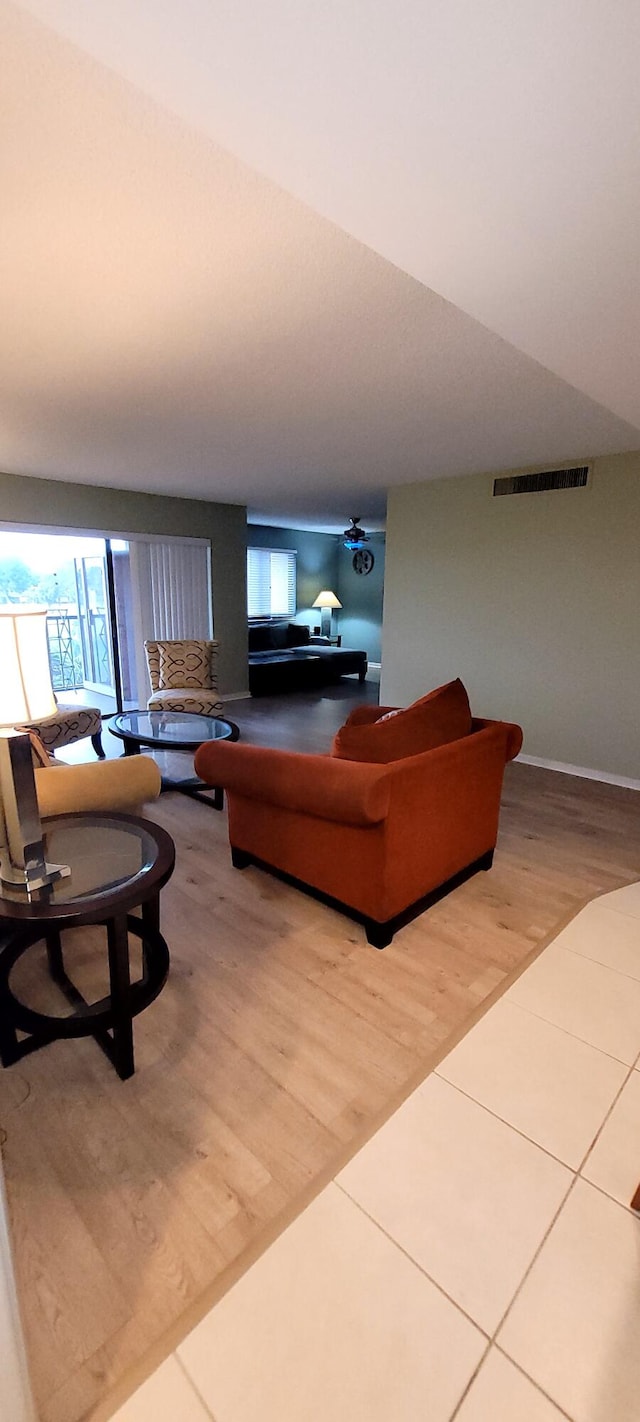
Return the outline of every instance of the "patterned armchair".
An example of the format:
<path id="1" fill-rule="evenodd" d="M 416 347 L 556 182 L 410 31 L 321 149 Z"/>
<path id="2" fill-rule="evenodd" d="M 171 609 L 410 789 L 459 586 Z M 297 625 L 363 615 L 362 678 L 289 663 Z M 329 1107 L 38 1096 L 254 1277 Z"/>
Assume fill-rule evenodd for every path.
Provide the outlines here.
<path id="1" fill-rule="evenodd" d="M 34 732 L 40 739 L 49 754 L 53 754 L 61 748 L 89 736 L 94 750 L 100 760 L 106 757 L 101 741 L 102 719 L 101 712 L 98 708 L 78 705 L 63 705 L 58 703 L 56 712 L 51 716 L 36 722 L 28 723 L 16 728 Z"/>
<path id="2" fill-rule="evenodd" d="M 222 713 L 223 705 L 218 695 L 217 672 L 217 656 L 219 643 L 213 640 L 180 639 L 182 640 L 144 641 L 152 692 L 147 704 L 149 710 L 181 711 L 196 714 L 214 716 Z"/>

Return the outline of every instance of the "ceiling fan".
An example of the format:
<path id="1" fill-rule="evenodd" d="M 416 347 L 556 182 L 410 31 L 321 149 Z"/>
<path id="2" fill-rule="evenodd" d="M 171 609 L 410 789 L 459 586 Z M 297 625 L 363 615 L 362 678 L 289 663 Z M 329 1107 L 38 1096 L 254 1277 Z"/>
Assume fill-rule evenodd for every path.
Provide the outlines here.
<path id="1" fill-rule="evenodd" d="M 359 516 L 351 516 L 351 520 L 350 527 L 344 531 L 343 536 L 344 547 L 351 551 L 358 551 L 362 549 L 369 540 L 368 536 L 364 530 L 359 526 Z"/>

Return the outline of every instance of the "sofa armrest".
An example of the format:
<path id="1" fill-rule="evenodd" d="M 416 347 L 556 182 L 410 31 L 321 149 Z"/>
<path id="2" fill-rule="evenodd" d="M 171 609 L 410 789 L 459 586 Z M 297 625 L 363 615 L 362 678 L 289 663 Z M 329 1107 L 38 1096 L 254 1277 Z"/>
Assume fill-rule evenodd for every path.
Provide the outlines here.
<path id="1" fill-rule="evenodd" d="M 303 754 L 227 742 L 207 742 L 197 749 L 194 762 L 196 772 L 206 783 L 225 789 L 230 793 L 318 818 L 358 826 L 374 825 L 386 818 L 389 802 L 387 779 L 388 767 L 343 761 L 327 756 Z"/>
<path id="2" fill-rule="evenodd" d="M 467 783 L 468 773 L 478 766 L 502 769 L 507 759 L 506 753 L 511 725 L 497 721 L 488 721 L 483 723 L 476 722 L 474 728 L 477 732 L 443 744 L 423 753 L 392 762 L 386 766 L 392 797 L 396 795 L 399 785 L 409 794 L 414 786 L 419 786 L 419 798 L 424 804 L 429 802 L 425 798 L 438 786 L 442 786 L 447 796 L 453 795 L 453 785 Z"/>
<path id="3" fill-rule="evenodd" d="M 499 723 L 429 751 L 389 765 L 390 810 L 385 824 L 387 865 L 402 866 L 403 902 L 410 903 L 492 851 L 497 841 L 501 793 L 506 755 L 507 731 Z M 389 883 L 395 882 L 398 871 L 391 870 Z"/>
<path id="4" fill-rule="evenodd" d="M 523 732 L 521 727 L 514 723 L 478 718 L 472 718 L 472 732 L 480 731 L 498 725 L 504 728 L 506 735 L 506 750 L 505 757 L 506 761 L 513 760 L 520 752 L 523 742 Z"/>
<path id="5" fill-rule="evenodd" d="M 135 755 L 117 759 L 69 765 L 61 764 L 35 769 L 36 791 L 41 818 L 69 813 L 90 812 L 129 811 L 148 801 L 156 800 L 160 792 L 161 778 L 157 765 L 149 756 Z"/>

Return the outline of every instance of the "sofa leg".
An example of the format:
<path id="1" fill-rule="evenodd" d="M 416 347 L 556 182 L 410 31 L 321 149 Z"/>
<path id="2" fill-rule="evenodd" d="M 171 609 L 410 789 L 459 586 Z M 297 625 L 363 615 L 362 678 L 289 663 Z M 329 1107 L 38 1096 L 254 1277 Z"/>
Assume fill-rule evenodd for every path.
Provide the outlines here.
<path id="1" fill-rule="evenodd" d="M 494 849 L 490 850 L 478 860 L 478 868 L 483 871 L 487 871 L 491 869 L 493 863 L 494 853 Z"/>
<path id="2" fill-rule="evenodd" d="M 234 868 L 242 870 L 249 866 L 252 862 L 251 855 L 244 851 L 235 847 L 231 846 L 231 854 L 232 864 Z"/>
<path id="3" fill-rule="evenodd" d="M 360 685 L 365 683 L 367 673 L 365 669 L 358 672 L 358 678 Z"/>
<path id="4" fill-rule="evenodd" d="M 393 936 L 393 932 L 388 924 L 368 919 L 363 922 L 368 943 L 372 946 L 378 949 L 383 949 L 391 943 Z"/>
<path id="5" fill-rule="evenodd" d="M 101 730 L 92 735 L 91 738 L 92 745 L 97 757 L 101 760 L 107 758 L 103 748 L 101 736 Z"/>

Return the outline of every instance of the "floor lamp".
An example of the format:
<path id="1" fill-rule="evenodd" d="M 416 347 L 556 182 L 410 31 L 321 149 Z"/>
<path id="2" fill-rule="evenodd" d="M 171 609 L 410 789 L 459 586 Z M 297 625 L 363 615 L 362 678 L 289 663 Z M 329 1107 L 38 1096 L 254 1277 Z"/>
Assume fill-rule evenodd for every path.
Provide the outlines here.
<path id="1" fill-rule="evenodd" d="M 45 718 L 55 712 L 56 707 L 49 666 L 46 627 L 47 609 L 15 605 L 0 607 L 0 893 L 3 885 L 22 891 L 27 895 L 69 874 L 68 866 L 47 864 L 36 793 L 30 737 L 16 730 L 22 723 Z"/>
<path id="2" fill-rule="evenodd" d="M 329 590 L 322 590 L 312 605 L 312 607 L 321 609 L 321 630 L 322 636 L 331 637 L 331 622 L 333 609 L 340 609 L 342 605 L 334 593 Z"/>

